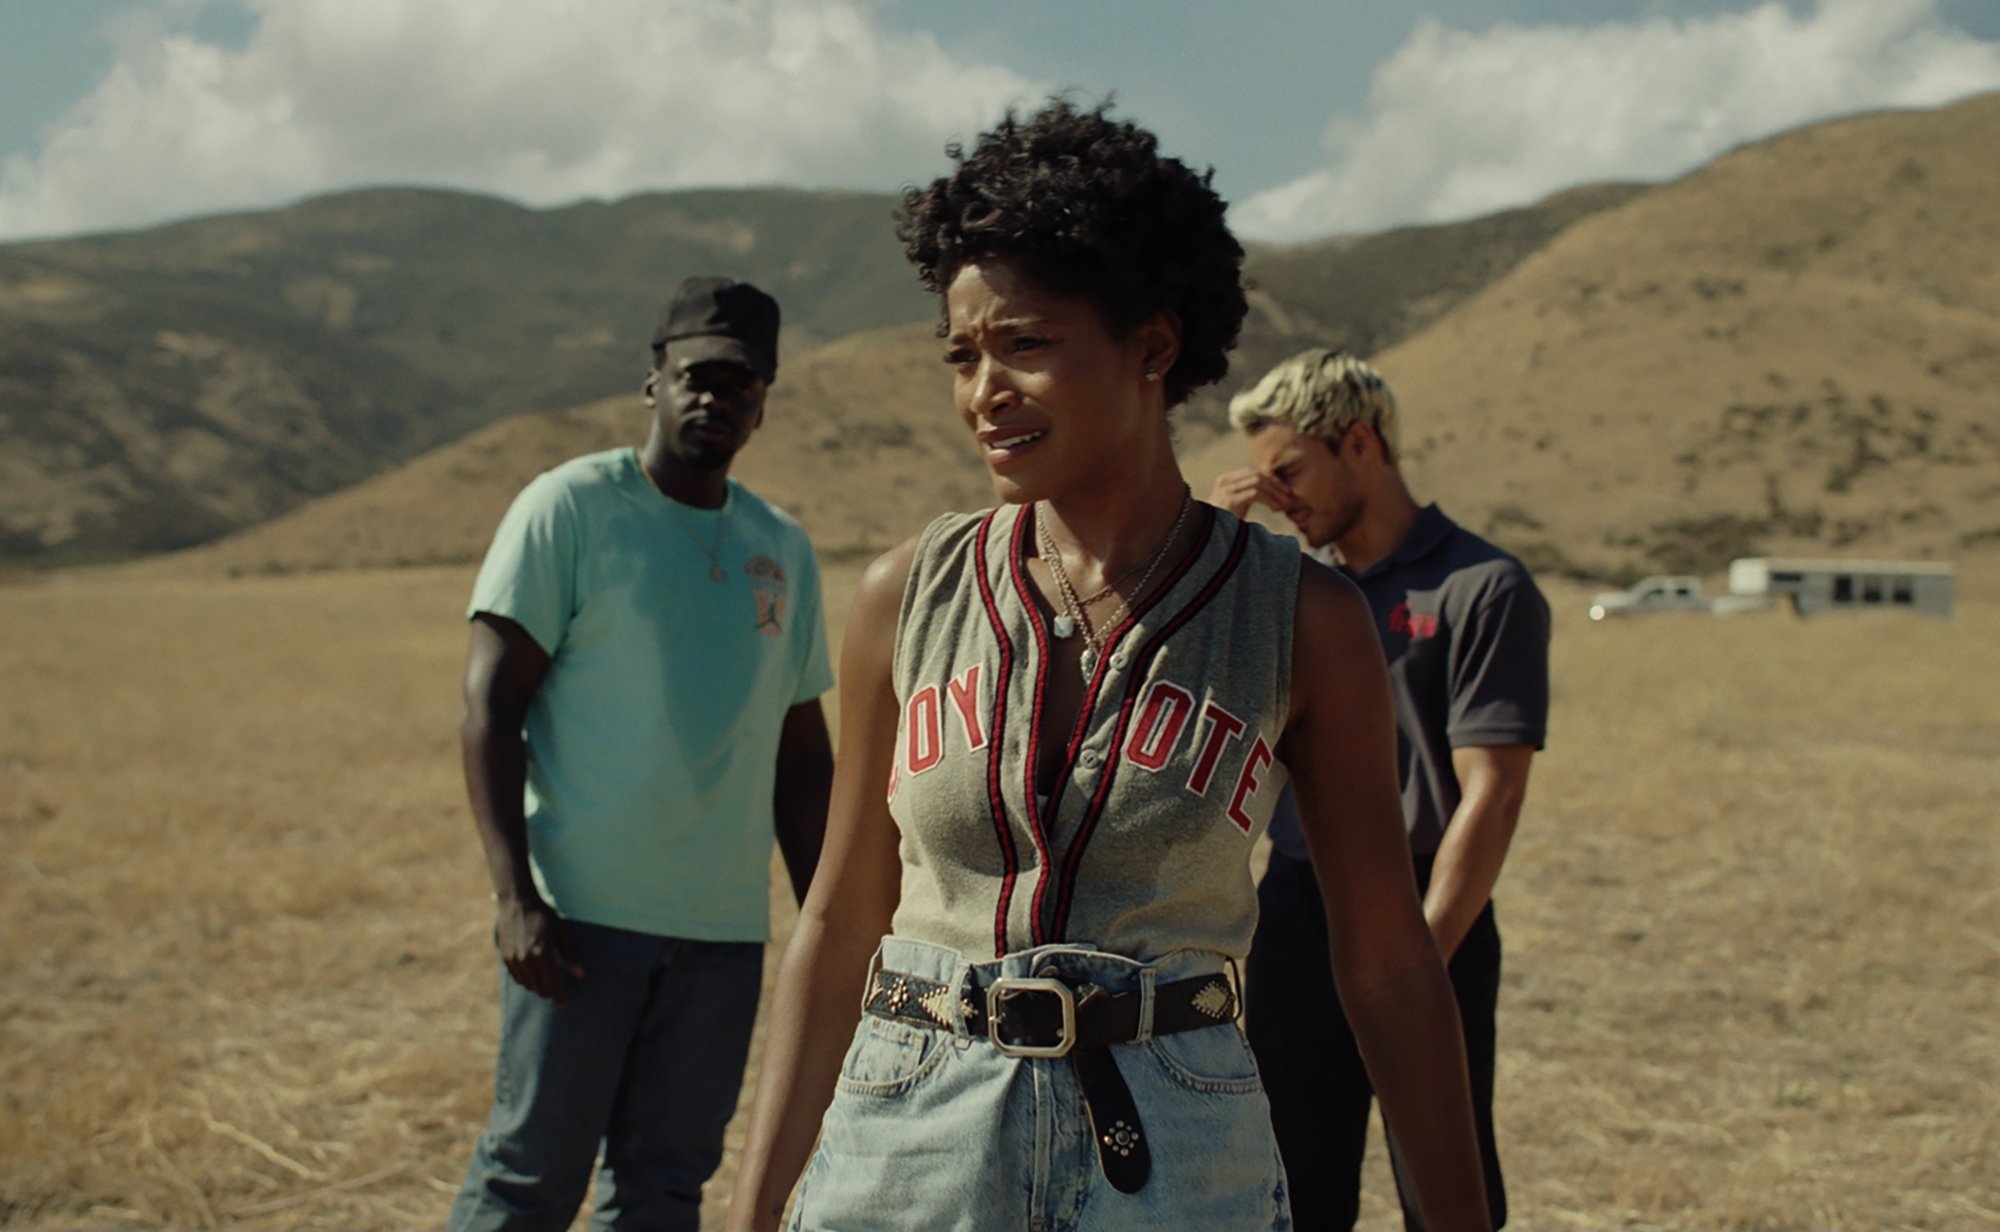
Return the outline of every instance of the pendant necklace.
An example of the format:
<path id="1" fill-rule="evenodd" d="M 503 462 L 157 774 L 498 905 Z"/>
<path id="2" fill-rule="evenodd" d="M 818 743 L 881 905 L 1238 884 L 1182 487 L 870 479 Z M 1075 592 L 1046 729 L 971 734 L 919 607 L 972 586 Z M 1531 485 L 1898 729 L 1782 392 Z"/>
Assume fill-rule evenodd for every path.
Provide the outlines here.
<path id="1" fill-rule="evenodd" d="M 704 543 L 681 511 L 681 504 L 663 490 L 640 458 L 638 466 L 649 483 L 666 503 L 675 522 L 696 546 L 708 559 L 710 566 L 709 575 L 713 581 L 720 583 L 727 580 L 727 572 L 721 563 L 721 550 L 727 515 L 726 495 L 725 503 L 718 512 L 713 546 Z"/>
<path id="2" fill-rule="evenodd" d="M 1049 565 L 1063 608 L 1052 620 L 1051 631 L 1058 640 L 1065 640 L 1072 636 L 1081 628 L 1087 644 L 1086 657 L 1090 653 L 1088 647 L 1096 645 L 1096 634 L 1089 621 L 1083 604 L 1078 600 L 1048 526 L 1048 520 L 1037 510 L 1036 525 L 1039 545 L 1043 556 Z"/>
<path id="3" fill-rule="evenodd" d="M 1105 598 L 1138 568 L 1129 569 L 1087 599 L 1078 599 L 1046 520 L 1037 510 L 1036 520 L 1039 544 L 1055 581 L 1064 610 L 1052 619 L 1051 631 L 1057 639 L 1066 639 L 1080 630 L 1086 643 L 1080 659 L 1080 670 L 1087 681 L 1105 647 L 1109 630 L 1114 628 L 1129 610 L 1133 600 L 1143 596 L 1152 577 L 1179 533 L 1191 505 L 1191 490 L 1184 485 L 1183 499 L 1174 523 L 1147 563 L 1138 583 L 1103 625 L 1103 632 L 1092 625 L 1086 610 L 1088 605 Z"/>

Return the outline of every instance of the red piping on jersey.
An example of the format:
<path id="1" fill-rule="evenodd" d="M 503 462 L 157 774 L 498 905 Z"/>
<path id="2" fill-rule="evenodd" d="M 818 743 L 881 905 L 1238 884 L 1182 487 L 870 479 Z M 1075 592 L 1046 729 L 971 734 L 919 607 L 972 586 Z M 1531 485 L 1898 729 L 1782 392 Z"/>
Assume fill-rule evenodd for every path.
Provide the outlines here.
<path id="1" fill-rule="evenodd" d="M 1100 779 L 1063 860 L 1059 889 L 1049 935 L 1057 940 L 1064 939 L 1077 885 L 1077 876 L 1083 854 L 1107 804 L 1117 769 L 1123 757 L 1128 728 L 1150 666 L 1170 638 L 1203 610 L 1229 581 L 1245 553 L 1249 537 L 1249 524 L 1240 523 L 1225 559 L 1200 591 L 1145 642 L 1132 662 L 1112 740 Z M 1153 601 L 1121 623 L 1107 643 L 1105 659 L 1113 646 L 1147 610 L 1163 599 L 1192 568 L 1199 551 L 1183 561 L 1180 568 L 1157 590 Z M 1202 531 L 1204 543 L 1213 530 L 1215 510 L 1209 507 Z M 1073 759 L 1081 742 L 1080 738 L 1071 745 L 1069 756 Z"/>
<path id="2" fill-rule="evenodd" d="M 1035 892 L 1031 901 L 1030 936 L 1031 945 L 1044 945 L 1041 906 L 1050 875 L 1050 842 L 1044 830 L 1035 782 L 1041 720 L 1045 709 L 1048 660 L 1048 636 L 1039 607 L 1034 601 L 1025 561 L 1031 520 L 1038 516 L 1032 503 L 1018 513 L 1008 559 L 1018 599 L 1028 614 L 1030 630 L 1034 638 L 1036 671 L 1026 746 L 1023 782 L 1025 816 L 1040 859 Z M 1052 796 L 1050 814 L 1053 818 L 1056 797 Z"/>
<path id="3" fill-rule="evenodd" d="M 1031 935 L 1034 945 L 1046 944 L 1051 934 L 1044 927 L 1044 897 L 1052 881 L 1056 881 L 1049 835 L 1042 823 L 1044 811 L 1038 800 L 1036 775 L 1039 753 L 1040 722 L 1043 713 L 1049 656 L 1046 631 L 1039 607 L 1034 603 L 1025 564 L 1028 519 L 1037 515 L 1031 506 L 1019 520 L 1011 561 L 1020 601 L 1028 612 L 1036 643 L 1037 671 L 1031 724 L 1028 736 L 1024 780 L 1026 806 L 1042 863 L 1031 905 Z M 1052 824 L 1057 816 L 1063 790 L 1073 770 L 1074 760 L 1095 707 L 1111 645 L 1136 617 L 1136 613 L 1109 636 L 1089 682 L 1046 807 L 1046 815 Z M 1154 595 L 1164 595 L 1174 579 L 1170 578 Z M 1174 578 L 1186 571 L 1185 560 Z"/>
<path id="4" fill-rule="evenodd" d="M 1039 858 L 1036 888 L 1031 902 L 1030 937 L 1032 946 L 1045 943 L 1041 920 L 1041 901 L 1049 880 L 1051 862 L 1049 837 L 1044 827 L 1035 789 L 1035 774 L 1040 726 L 1045 707 L 1048 666 L 1048 635 L 1039 609 L 1031 597 L 1031 582 L 1026 571 L 1025 556 L 1034 510 L 1031 504 L 1018 513 L 1007 561 L 1018 598 L 1029 615 L 1029 626 L 1035 641 L 1035 674 L 1023 779 L 1025 815 Z M 996 746 L 1001 743 L 996 734 L 1002 730 L 996 717 L 994 726 Z M 999 619 L 997 609 L 990 608 L 997 627 Z M 1005 825 L 1004 807 L 996 820 Z M 996 806 L 1001 806 L 1001 797 L 995 796 Z M 1004 914 L 999 923 L 1004 930 Z M 996 681 L 996 691 L 1003 684 Z"/>
<path id="5" fill-rule="evenodd" d="M 1091 723 L 1108 665 L 1117 644 L 1141 617 L 1156 607 L 1189 572 L 1202 553 L 1198 550 L 1183 557 L 1152 595 L 1107 634 L 1103 651 L 1094 668 L 1067 747 L 1063 764 L 1050 794 L 1047 811 L 1053 816 L 1058 808 Z M 1198 533 L 1205 549 L 1207 536 L 1212 532 L 1213 517 L 1210 509 Z"/>
<path id="6" fill-rule="evenodd" d="M 1007 922 L 1019 864 L 1007 819 L 1002 785 L 1003 731 L 1014 649 L 1000 615 L 987 570 L 989 532 L 997 512 L 996 508 L 981 523 L 976 540 L 977 567 L 975 572 L 981 597 L 998 645 L 999 666 L 993 686 L 994 706 L 988 721 L 993 735 L 989 742 L 987 781 L 989 808 L 1005 869 L 996 907 L 994 942 L 996 958 L 1007 954 Z"/>

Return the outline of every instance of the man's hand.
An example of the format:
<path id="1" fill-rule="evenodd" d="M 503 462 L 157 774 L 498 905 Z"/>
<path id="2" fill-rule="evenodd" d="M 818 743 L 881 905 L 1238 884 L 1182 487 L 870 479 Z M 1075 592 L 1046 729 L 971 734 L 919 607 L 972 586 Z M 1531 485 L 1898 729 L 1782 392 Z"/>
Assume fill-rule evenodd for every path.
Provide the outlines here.
<path id="1" fill-rule="evenodd" d="M 1280 481 L 1253 468 L 1246 468 L 1227 472 L 1217 478 L 1208 497 L 1208 503 L 1226 510 L 1238 518 L 1244 518 L 1253 504 L 1261 503 L 1276 511 L 1283 511 L 1291 501 L 1290 489 Z"/>
<path id="2" fill-rule="evenodd" d="M 498 905 L 495 928 L 495 943 L 512 978 L 528 991 L 561 1005 L 565 1004 L 564 977 L 578 979 L 584 976 L 583 968 L 569 957 L 560 918 L 546 903 L 503 899 Z"/>

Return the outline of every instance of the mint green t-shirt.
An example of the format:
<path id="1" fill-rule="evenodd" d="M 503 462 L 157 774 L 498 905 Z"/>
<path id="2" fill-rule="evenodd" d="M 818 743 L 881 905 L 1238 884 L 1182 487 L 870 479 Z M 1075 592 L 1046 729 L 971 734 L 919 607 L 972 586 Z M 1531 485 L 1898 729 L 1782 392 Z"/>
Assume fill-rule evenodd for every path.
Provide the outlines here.
<path id="1" fill-rule="evenodd" d="M 550 654 L 550 666 L 524 721 L 529 766 L 525 802 L 532 871 L 542 896 L 564 917 L 654 934 L 705 940 L 767 940 L 776 753 L 788 708 L 818 696 L 831 685 L 818 570 L 809 540 L 797 522 L 731 479 L 723 509 L 706 510 L 671 502 L 650 484 L 630 447 L 579 457 L 540 475 L 521 492 L 502 521 L 475 584 L 468 615 L 488 612 L 517 622 Z M 710 554 L 719 542 L 724 581 L 713 580 Z"/>

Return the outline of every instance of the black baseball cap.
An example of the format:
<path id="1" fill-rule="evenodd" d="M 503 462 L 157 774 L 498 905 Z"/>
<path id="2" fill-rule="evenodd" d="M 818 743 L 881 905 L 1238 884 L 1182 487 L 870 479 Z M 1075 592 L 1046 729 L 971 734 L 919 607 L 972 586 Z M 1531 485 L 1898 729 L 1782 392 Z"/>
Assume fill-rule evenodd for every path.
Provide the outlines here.
<path id="1" fill-rule="evenodd" d="M 656 352 L 669 347 L 680 363 L 725 360 L 743 364 L 767 382 L 775 378 L 780 311 L 775 299 L 752 285 L 722 276 L 697 276 L 685 280 L 660 315 L 651 344 Z"/>

